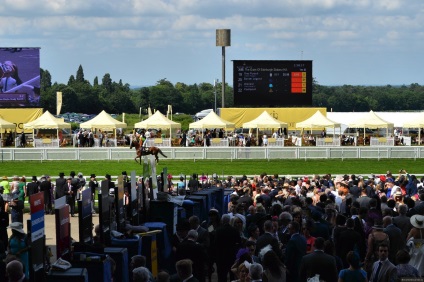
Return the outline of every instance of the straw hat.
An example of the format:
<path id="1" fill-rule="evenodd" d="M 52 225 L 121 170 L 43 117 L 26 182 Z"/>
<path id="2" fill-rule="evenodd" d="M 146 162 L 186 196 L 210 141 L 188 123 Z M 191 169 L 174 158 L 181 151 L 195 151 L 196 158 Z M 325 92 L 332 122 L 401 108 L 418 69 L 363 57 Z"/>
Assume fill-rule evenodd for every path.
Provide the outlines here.
<path id="1" fill-rule="evenodd" d="M 424 216 L 422 215 L 415 214 L 417 215 L 413 215 L 410 219 L 410 223 L 416 228 L 424 228 Z"/>
<path id="2" fill-rule="evenodd" d="M 7 228 L 9 228 L 16 231 L 21 233 L 24 234 L 25 234 L 25 231 L 23 229 L 23 224 L 19 222 L 14 222 L 10 224 Z"/>

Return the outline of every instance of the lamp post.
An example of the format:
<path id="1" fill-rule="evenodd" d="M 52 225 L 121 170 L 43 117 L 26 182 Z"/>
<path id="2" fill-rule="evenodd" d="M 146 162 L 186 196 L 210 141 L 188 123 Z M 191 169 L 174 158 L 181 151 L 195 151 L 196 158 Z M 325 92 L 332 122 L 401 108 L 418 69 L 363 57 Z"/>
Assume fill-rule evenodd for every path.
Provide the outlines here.
<path id="1" fill-rule="evenodd" d="M 231 30 L 229 29 L 217 29 L 216 32 L 216 46 L 221 46 L 222 48 L 222 108 L 226 107 L 225 106 L 225 47 L 231 46 Z"/>
<path id="2" fill-rule="evenodd" d="M 220 80 L 216 79 L 214 81 L 214 111 L 216 114 L 217 110 L 217 90 L 216 88 L 217 84 L 219 81 Z"/>

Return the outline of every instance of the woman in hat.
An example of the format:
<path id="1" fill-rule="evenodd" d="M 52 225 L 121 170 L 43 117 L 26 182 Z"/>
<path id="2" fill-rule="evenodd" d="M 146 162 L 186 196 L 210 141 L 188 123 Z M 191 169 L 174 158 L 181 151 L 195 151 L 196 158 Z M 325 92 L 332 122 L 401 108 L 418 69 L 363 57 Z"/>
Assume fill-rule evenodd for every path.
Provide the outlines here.
<path id="1" fill-rule="evenodd" d="M 407 245 L 410 250 L 411 259 L 409 263 L 410 265 L 415 266 L 418 270 L 421 276 L 424 276 L 424 216 L 416 214 L 411 217 L 410 221 L 413 226 L 409 233 L 407 237 Z"/>
<path id="2" fill-rule="evenodd" d="M 13 222 L 7 227 L 12 230 L 12 234 L 9 239 L 8 248 L 8 254 L 16 256 L 22 263 L 24 267 L 25 271 L 25 276 L 29 278 L 29 263 L 28 252 L 29 248 L 28 239 L 23 228 L 23 224 L 19 222 Z"/>

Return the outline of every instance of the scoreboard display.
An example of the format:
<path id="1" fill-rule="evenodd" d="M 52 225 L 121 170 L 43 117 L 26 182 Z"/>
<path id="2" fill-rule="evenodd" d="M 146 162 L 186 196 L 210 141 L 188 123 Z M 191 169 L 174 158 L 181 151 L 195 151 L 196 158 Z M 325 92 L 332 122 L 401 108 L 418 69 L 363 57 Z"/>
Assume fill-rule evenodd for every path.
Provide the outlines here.
<path id="1" fill-rule="evenodd" d="M 267 61 L 251 60 L 233 60 L 234 107 L 243 106 L 285 107 L 296 106 L 312 106 L 312 84 L 313 80 L 312 73 L 312 61 L 308 60 L 293 61 L 283 60 L 271 60 Z"/>

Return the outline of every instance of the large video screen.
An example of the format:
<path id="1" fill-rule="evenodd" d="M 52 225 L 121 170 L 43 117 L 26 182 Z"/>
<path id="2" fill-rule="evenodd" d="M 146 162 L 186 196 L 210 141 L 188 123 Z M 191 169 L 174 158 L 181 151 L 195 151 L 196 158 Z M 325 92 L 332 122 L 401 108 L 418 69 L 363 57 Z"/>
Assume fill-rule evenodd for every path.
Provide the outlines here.
<path id="1" fill-rule="evenodd" d="M 40 103 L 40 48 L 0 48 L 0 108 L 35 107 L 39 107 Z"/>
<path id="2" fill-rule="evenodd" d="M 312 106 L 312 83 L 313 79 L 312 72 L 312 61 L 308 60 L 293 61 L 281 60 L 233 60 L 233 67 L 234 103 L 235 107 L 245 106 L 278 107 Z"/>

